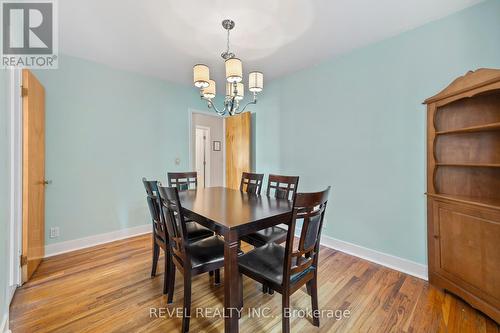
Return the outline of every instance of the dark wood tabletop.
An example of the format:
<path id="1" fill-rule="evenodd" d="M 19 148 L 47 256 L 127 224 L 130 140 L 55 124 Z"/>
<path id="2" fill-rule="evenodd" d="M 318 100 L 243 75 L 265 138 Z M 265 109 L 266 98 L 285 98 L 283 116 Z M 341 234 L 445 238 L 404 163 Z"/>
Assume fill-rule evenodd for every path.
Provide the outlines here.
<path id="1" fill-rule="evenodd" d="M 276 219 L 281 220 L 281 223 L 286 223 L 290 216 L 292 209 L 292 204 L 289 200 L 271 198 L 266 196 L 249 194 L 237 190 L 221 187 L 211 187 L 180 192 L 179 194 L 182 205 L 186 215 L 207 227 L 221 234 L 230 230 L 235 230 L 240 236 L 244 234 L 253 232 L 276 224 Z"/>

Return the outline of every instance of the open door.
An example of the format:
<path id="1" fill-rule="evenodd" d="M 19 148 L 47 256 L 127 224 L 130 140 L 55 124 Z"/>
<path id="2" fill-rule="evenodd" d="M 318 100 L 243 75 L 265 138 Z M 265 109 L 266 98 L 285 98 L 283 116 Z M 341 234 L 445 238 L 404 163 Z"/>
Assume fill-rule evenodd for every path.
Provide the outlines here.
<path id="1" fill-rule="evenodd" d="M 226 187 L 235 189 L 239 189 L 242 172 L 250 172 L 251 166 L 251 116 L 250 112 L 245 112 L 239 115 L 232 116 L 225 118 L 226 124 L 225 126 L 226 130 Z"/>
<path id="2" fill-rule="evenodd" d="M 22 283 L 28 281 L 40 263 L 44 255 L 45 231 L 44 221 L 45 213 L 45 162 L 45 93 L 44 88 L 30 70 L 23 69 L 22 74 L 22 98 L 23 120 L 23 151 L 22 155 L 23 171 L 23 199 L 22 248 L 21 266 L 22 272 Z"/>

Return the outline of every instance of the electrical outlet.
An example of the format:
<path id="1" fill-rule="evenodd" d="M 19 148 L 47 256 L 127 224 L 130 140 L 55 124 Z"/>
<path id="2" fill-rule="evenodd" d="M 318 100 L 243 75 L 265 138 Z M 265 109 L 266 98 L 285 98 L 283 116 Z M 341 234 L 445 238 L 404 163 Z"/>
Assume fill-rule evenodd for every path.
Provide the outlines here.
<path id="1" fill-rule="evenodd" d="M 49 238 L 56 238 L 60 236 L 60 231 L 59 227 L 51 227 L 50 230 L 50 234 Z"/>

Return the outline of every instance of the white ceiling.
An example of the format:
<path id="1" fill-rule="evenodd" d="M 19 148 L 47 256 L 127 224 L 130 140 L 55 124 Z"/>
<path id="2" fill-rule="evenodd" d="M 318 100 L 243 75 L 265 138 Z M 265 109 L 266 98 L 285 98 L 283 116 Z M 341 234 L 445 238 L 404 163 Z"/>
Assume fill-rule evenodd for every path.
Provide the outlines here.
<path id="1" fill-rule="evenodd" d="M 231 49 L 243 62 L 245 72 L 259 70 L 264 72 L 266 81 L 309 66 L 328 58 L 397 34 L 445 16 L 477 3 L 482 0 L 254 0 L 248 1 L 222 0 L 59 0 L 60 52 L 179 83 L 191 84 L 193 63 L 207 63 L 211 69 L 211 75 L 220 80 L 224 74 L 223 61 L 219 54 L 225 49 L 226 35 L 221 25 L 222 18 L 231 18 L 237 22 L 231 36 Z"/>

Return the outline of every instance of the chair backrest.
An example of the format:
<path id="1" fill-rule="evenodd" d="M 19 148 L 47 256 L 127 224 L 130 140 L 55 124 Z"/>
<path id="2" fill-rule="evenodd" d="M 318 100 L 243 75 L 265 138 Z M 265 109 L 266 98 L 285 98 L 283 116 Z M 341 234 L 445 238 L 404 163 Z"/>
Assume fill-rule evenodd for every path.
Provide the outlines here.
<path id="1" fill-rule="evenodd" d="M 175 187 L 164 187 L 160 184 L 158 188 L 162 211 L 162 219 L 166 226 L 169 239 L 169 244 L 174 260 L 178 264 L 182 266 L 191 264 L 189 258 L 186 248 L 188 241 L 187 237 L 186 224 L 182 213 L 182 209 L 179 197 L 179 190 Z"/>
<path id="2" fill-rule="evenodd" d="M 245 192 L 251 194 L 261 194 L 261 191 L 264 174 L 260 174 L 254 173 L 243 172 L 240 184 L 240 191 Z"/>
<path id="3" fill-rule="evenodd" d="M 197 189 L 197 172 L 167 172 L 168 187 L 177 187 L 179 191 L 182 191 L 192 189 Z"/>
<path id="4" fill-rule="evenodd" d="M 271 197 L 271 195 L 279 199 L 285 199 L 293 201 L 294 197 L 297 192 L 297 189 L 299 180 L 299 176 L 290 176 L 276 175 L 270 174 L 268 179 L 268 183 L 266 195 Z"/>
<path id="5" fill-rule="evenodd" d="M 161 208 L 160 199 L 158 193 L 158 181 L 149 181 L 145 178 L 141 178 L 143 183 L 147 194 L 147 201 L 152 220 L 153 225 L 153 229 L 155 237 L 159 237 L 162 241 L 166 242 L 167 240 L 165 225 L 163 223 L 161 219 Z"/>
<path id="6" fill-rule="evenodd" d="M 325 213 L 330 189 L 330 186 L 325 190 L 320 192 L 310 193 L 297 193 L 295 198 L 292 218 L 288 230 L 287 240 L 286 244 L 283 281 L 290 281 L 290 278 L 306 272 L 312 268 L 317 268 L 321 233 Z M 295 229 L 297 220 L 303 220 L 302 228 L 297 249 L 294 248 Z"/>

